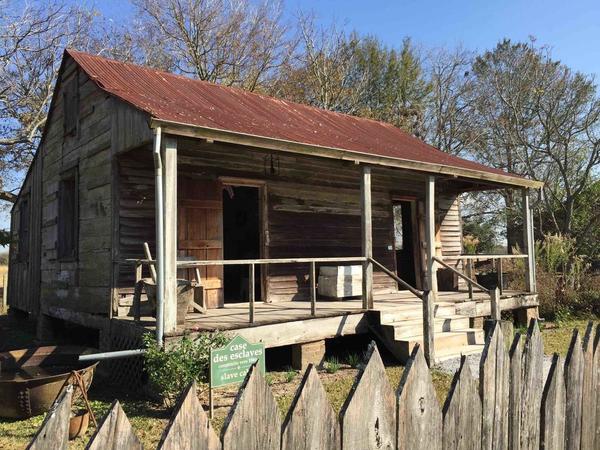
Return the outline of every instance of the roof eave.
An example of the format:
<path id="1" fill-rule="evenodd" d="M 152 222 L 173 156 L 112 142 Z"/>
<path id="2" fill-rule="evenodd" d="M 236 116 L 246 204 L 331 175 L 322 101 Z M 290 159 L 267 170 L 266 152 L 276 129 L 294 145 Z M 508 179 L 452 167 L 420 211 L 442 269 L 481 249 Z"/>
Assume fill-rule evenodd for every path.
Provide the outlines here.
<path id="1" fill-rule="evenodd" d="M 188 124 L 154 118 L 151 118 L 150 127 L 154 128 L 161 127 L 163 133 L 188 137 L 208 139 L 234 144 L 279 151 L 283 151 L 350 161 L 361 163 L 393 167 L 430 173 L 462 177 L 470 179 L 487 181 L 492 183 L 515 187 L 533 188 L 538 189 L 543 186 L 543 182 L 514 176 L 454 167 L 418 161 L 374 155 L 337 148 L 319 146 L 225 130 Z"/>

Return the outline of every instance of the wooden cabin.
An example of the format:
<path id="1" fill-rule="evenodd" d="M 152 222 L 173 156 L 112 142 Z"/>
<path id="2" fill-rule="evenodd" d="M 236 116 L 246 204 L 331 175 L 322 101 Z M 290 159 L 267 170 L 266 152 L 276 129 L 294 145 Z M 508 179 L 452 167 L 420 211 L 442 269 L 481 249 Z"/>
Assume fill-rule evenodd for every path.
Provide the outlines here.
<path id="1" fill-rule="evenodd" d="M 477 319 L 509 309 L 534 314 L 537 303 L 528 189 L 540 187 L 539 183 L 442 152 L 388 124 L 340 114 L 66 49 L 41 143 L 12 212 L 8 301 L 11 308 L 37 316 L 39 334 L 43 337 L 57 320 L 96 330 L 103 351 L 137 347 L 141 332 L 156 329 L 157 320 L 146 293 L 135 291 L 141 280 L 160 267 L 158 291 L 162 294 L 164 310 L 158 322 L 166 340 L 186 334 L 221 328 L 273 347 L 312 343 L 336 336 L 373 331 L 400 357 L 406 356 L 414 342 L 423 341 L 441 357 L 481 349 L 481 330 L 475 327 Z M 493 189 L 518 189 L 524 194 L 524 255 L 463 255 L 459 197 L 463 192 Z M 503 290 L 494 302 L 495 291 L 476 282 L 472 261 L 493 259 L 502 289 L 502 261 L 517 258 L 526 269 L 526 285 L 522 291 Z M 347 299 L 320 296 L 319 275 L 349 267 L 360 289 Z M 177 279 L 193 280 L 196 306 L 179 326 L 176 321 Z M 148 243 L 150 257 L 144 253 L 144 243 Z"/>

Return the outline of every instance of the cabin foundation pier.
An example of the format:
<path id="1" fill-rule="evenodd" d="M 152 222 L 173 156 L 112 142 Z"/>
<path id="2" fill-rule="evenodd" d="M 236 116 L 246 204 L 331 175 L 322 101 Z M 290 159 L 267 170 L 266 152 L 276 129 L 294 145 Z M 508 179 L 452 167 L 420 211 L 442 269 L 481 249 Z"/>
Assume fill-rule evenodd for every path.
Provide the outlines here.
<path id="1" fill-rule="evenodd" d="M 538 305 L 534 307 L 517 309 L 513 310 L 513 316 L 516 327 L 527 327 L 532 319 L 539 319 L 539 310 Z"/>
<path id="2" fill-rule="evenodd" d="M 300 344 L 296 344 L 292 346 L 292 365 L 293 369 L 303 371 L 311 364 L 319 366 L 323 363 L 325 355 L 325 340 L 321 340 L 312 342 Z"/>
<path id="3" fill-rule="evenodd" d="M 51 342 L 55 340 L 56 336 L 56 319 L 45 314 L 41 314 L 37 317 L 36 328 L 36 339 L 42 343 L 47 342 Z"/>

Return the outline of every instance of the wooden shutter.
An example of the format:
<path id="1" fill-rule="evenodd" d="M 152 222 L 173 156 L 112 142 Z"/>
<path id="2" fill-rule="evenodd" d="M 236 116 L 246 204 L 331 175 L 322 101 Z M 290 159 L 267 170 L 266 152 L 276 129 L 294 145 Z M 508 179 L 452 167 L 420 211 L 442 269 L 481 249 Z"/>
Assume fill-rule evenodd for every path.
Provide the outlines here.
<path id="1" fill-rule="evenodd" d="M 78 81 L 78 75 L 76 73 L 74 78 L 65 85 L 65 89 L 63 94 L 64 110 L 63 120 L 64 130 L 64 136 L 75 136 L 77 133 L 79 114 L 79 104 Z"/>
<path id="2" fill-rule="evenodd" d="M 59 185 L 59 204 L 58 227 L 58 255 L 59 259 L 74 259 L 77 257 L 78 243 L 78 227 L 79 223 L 78 204 L 78 182 L 77 169 L 75 168 L 63 174 L 62 178 Z"/>

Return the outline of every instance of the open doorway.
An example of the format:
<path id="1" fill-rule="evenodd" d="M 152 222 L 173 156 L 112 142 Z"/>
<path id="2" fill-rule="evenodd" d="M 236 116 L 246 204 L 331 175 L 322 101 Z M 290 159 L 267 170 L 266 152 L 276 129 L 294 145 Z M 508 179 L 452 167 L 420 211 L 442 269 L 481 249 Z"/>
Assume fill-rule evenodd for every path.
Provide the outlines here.
<path id="1" fill-rule="evenodd" d="M 240 186 L 226 185 L 223 190 L 223 251 L 225 260 L 244 259 L 257 259 L 261 257 L 260 220 L 261 220 L 259 204 L 260 194 L 260 188 L 252 186 Z M 248 265 L 224 265 L 224 303 L 247 302 L 249 298 Z M 255 301 L 261 300 L 261 265 L 255 265 Z"/>
<path id="2" fill-rule="evenodd" d="M 396 261 L 396 268 L 398 276 L 412 286 L 418 287 L 417 276 L 417 272 L 418 262 L 417 257 L 418 243 L 416 215 L 416 201 L 412 200 L 395 200 L 393 204 L 394 232 L 394 241 Z M 404 289 L 400 284 L 399 289 Z"/>

